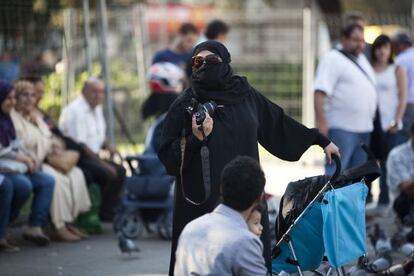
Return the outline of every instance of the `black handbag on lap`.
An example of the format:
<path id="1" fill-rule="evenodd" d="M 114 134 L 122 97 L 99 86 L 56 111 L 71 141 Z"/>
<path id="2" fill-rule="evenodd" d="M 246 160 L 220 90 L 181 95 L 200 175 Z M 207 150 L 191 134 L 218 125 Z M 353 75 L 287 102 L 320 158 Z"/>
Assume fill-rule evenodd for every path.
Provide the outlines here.
<path id="1" fill-rule="evenodd" d="M 126 179 L 126 188 L 128 192 L 128 196 L 132 199 L 139 199 L 143 200 L 156 199 L 165 199 L 169 194 L 171 186 L 175 178 L 168 175 L 159 176 L 143 175 L 134 175 Z"/>

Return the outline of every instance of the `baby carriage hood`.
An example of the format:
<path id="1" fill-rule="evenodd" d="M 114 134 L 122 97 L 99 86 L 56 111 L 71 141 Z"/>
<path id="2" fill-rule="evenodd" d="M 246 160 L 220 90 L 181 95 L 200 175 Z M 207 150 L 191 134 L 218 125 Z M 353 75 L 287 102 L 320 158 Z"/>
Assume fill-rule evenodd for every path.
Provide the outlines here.
<path id="1" fill-rule="evenodd" d="M 325 175 L 319 175 L 321 176 L 316 176 L 289 183 L 280 204 L 280 212 L 277 220 L 276 235 L 277 239 L 280 238 L 299 215 L 319 192 L 325 184 L 329 181 L 330 177 Z M 367 184 L 371 182 L 380 176 L 380 168 L 375 160 L 370 160 L 359 166 L 343 171 L 332 183 L 333 188 L 338 188 L 346 186 L 364 179 Z"/>
<path id="2" fill-rule="evenodd" d="M 365 252 L 365 229 L 360 228 L 365 226 L 365 209 L 366 186 L 364 182 L 371 182 L 380 176 L 380 168 L 377 162 L 372 159 L 360 166 L 346 170 L 333 180 L 328 176 L 323 175 L 311 177 L 289 183 L 280 203 L 280 210 L 276 223 L 276 240 L 281 244 L 273 249 L 273 270 L 277 272 L 283 270 L 293 273 L 297 268 L 292 260 L 293 256 L 289 251 L 288 242 L 291 241 L 296 252 L 298 262 L 302 270 L 308 270 L 317 269 L 324 254 L 330 259 L 331 266 L 338 267 L 346 263 Z M 342 238 L 353 241 L 352 248 L 349 253 L 339 252 L 343 242 Z M 329 180 L 334 189 L 325 191 Z M 314 202 L 315 197 L 322 192 L 321 196 Z M 289 231 L 287 239 L 283 235 Z M 320 242 L 315 243 L 315 239 Z M 308 248 L 312 248 L 309 252 Z"/>
<path id="3" fill-rule="evenodd" d="M 276 222 L 277 225 L 276 230 L 276 236 L 278 240 L 281 237 L 298 216 L 306 207 L 323 187 L 329 179 L 329 176 L 319 175 L 321 176 L 316 176 L 289 183 L 280 204 L 280 210 L 279 217 Z"/>

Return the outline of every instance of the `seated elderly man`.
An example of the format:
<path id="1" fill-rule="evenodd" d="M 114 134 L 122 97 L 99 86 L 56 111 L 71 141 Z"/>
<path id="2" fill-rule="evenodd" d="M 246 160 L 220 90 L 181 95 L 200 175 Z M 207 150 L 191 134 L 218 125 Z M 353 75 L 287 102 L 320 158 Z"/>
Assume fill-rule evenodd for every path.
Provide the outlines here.
<path id="1" fill-rule="evenodd" d="M 410 212 L 414 220 L 414 123 L 410 129 L 410 138 L 407 142 L 396 147 L 389 154 L 387 162 L 387 182 L 391 192 L 395 199 L 394 204 L 394 209 L 401 220 L 407 219 Z"/>
<path id="2" fill-rule="evenodd" d="M 176 259 L 174 275 L 253 275 L 258 276 L 267 274 L 264 260 L 262 256 L 263 246 L 259 238 L 248 230 L 247 221 L 253 210 L 259 203 L 263 194 L 265 182 L 264 174 L 257 162 L 249 157 L 238 157 L 227 165 L 223 170 L 221 178 L 223 202 L 213 212 L 200 217 L 187 224 L 180 236 L 176 253 Z"/>
<path id="3" fill-rule="evenodd" d="M 102 104 L 104 97 L 104 84 L 102 80 L 91 76 L 85 83 L 82 89 L 82 94 L 67 106 L 63 110 L 59 120 L 59 128 L 65 136 L 67 136 L 83 146 L 83 151 L 87 158 L 81 158 L 78 165 L 80 167 L 87 172 L 91 172 L 89 176 L 86 172 L 86 177 L 90 178 L 102 188 L 102 204 L 100 210 L 100 216 L 102 220 L 107 221 L 112 220 L 113 214 L 113 209 L 117 204 L 125 179 L 125 170 L 122 166 L 110 161 L 100 159 L 98 155 L 101 149 L 107 149 L 112 155 L 118 153 L 113 145 L 109 144 L 106 138 L 106 125 L 103 112 Z"/>

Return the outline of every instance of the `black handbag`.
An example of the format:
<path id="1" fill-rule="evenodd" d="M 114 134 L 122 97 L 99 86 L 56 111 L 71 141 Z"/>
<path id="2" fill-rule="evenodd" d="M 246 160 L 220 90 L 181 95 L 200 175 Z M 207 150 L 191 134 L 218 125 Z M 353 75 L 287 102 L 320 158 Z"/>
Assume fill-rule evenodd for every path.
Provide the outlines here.
<path id="1" fill-rule="evenodd" d="M 381 160 L 385 160 L 385 159 L 387 155 L 387 151 L 388 147 L 386 137 L 381 125 L 380 114 L 377 108 L 373 124 L 374 126 L 373 130 L 371 134 L 370 147 L 370 149 L 377 159 Z"/>
<path id="2" fill-rule="evenodd" d="M 132 199 L 148 200 L 159 199 L 166 199 L 169 195 L 170 189 L 174 181 L 174 177 L 167 175 L 160 176 L 144 175 L 133 175 L 126 179 L 126 188 L 128 196 Z"/>

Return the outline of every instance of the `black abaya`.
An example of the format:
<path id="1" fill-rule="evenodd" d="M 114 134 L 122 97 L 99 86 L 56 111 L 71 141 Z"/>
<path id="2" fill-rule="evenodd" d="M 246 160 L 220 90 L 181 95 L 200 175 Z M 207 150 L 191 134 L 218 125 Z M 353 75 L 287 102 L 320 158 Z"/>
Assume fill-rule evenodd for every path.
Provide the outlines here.
<path id="1" fill-rule="evenodd" d="M 329 144 L 328 140 L 322 138 L 317 129 L 309 129 L 285 114 L 282 108 L 273 103 L 251 87 L 246 96 L 241 100 L 233 104 L 224 104 L 213 117 L 214 122 L 213 131 L 208 137 L 207 145 L 210 151 L 211 195 L 208 201 L 200 206 L 192 205 L 185 200 L 181 191 L 180 166 L 181 162 L 180 145 L 181 130 L 185 127 L 187 143 L 183 171 L 183 184 L 187 196 L 194 201 L 201 202 L 204 197 L 204 189 L 202 177 L 200 149 L 202 144 L 191 132 L 191 117 L 187 116 L 185 108 L 191 104 L 191 98 L 195 96 L 193 91 L 188 89 L 172 104 L 165 121 L 158 154 L 160 159 L 165 166 L 169 174 L 177 176 L 175 196 L 172 249 L 169 275 L 173 275 L 175 260 L 175 252 L 179 235 L 187 223 L 194 219 L 212 211 L 220 201 L 220 174 L 225 165 L 237 156 L 242 155 L 249 156 L 259 161 L 258 142 L 276 157 L 289 161 L 297 161 L 312 144 L 318 144 L 324 147 Z M 270 263 L 270 238 L 268 228 L 267 209 L 263 215 L 264 231 L 262 238 L 266 263 L 269 269 Z"/>

